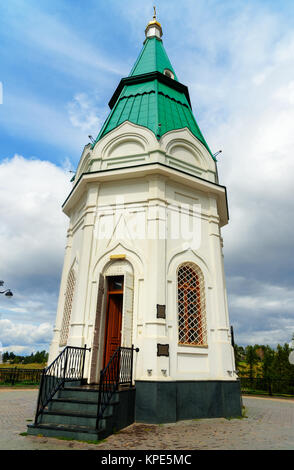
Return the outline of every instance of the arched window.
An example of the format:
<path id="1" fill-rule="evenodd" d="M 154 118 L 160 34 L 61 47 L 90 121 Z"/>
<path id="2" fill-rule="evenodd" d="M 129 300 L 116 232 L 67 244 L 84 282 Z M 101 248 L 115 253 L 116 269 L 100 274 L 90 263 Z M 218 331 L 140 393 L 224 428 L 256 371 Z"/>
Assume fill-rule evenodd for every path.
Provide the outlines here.
<path id="1" fill-rule="evenodd" d="M 202 272 L 198 266 L 193 263 L 189 262 L 182 265 L 178 268 L 178 315 L 179 337 L 179 344 L 186 345 L 207 345 L 206 319 L 205 290 L 204 283 L 204 277 Z"/>
<path id="2" fill-rule="evenodd" d="M 60 346 L 65 346 L 67 343 L 69 332 L 70 321 L 71 315 L 73 298 L 75 285 L 75 274 L 73 269 L 71 269 L 68 276 L 66 291 L 65 296 L 65 300 L 63 316 L 60 339 Z"/>
<path id="3" fill-rule="evenodd" d="M 174 75 L 172 71 L 168 69 L 165 69 L 163 73 L 168 77 L 172 79 L 174 79 Z"/>

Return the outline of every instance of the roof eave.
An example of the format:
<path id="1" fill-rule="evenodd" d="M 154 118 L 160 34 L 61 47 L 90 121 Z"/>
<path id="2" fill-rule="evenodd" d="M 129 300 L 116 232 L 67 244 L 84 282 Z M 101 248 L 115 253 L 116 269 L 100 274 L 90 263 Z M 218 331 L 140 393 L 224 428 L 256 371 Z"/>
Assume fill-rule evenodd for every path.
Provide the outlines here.
<path id="1" fill-rule="evenodd" d="M 136 178 L 140 176 L 144 177 L 153 173 L 162 174 L 176 179 L 180 182 L 183 182 L 187 185 L 196 186 L 199 190 L 208 192 L 217 196 L 219 208 L 220 222 L 220 228 L 228 223 L 229 218 L 226 187 L 217 183 L 211 182 L 180 169 L 171 167 L 162 163 L 156 162 L 150 163 L 117 168 L 119 169 L 109 169 L 92 172 L 86 172 L 81 175 L 75 184 L 62 206 L 63 212 L 69 216 L 72 208 L 80 198 L 81 193 L 87 183 L 95 181 L 105 182 L 116 181 L 120 180 L 126 176 L 131 179 Z M 133 168 L 130 174 L 130 168 Z"/>
<path id="2" fill-rule="evenodd" d="M 157 71 L 133 76 L 124 78 L 121 80 L 113 95 L 108 104 L 111 110 L 119 98 L 121 93 L 125 86 L 142 83 L 154 80 L 157 80 L 178 91 L 184 94 L 192 110 L 192 108 L 188 88 L 187 86 L 179 82 L 174 80 L 163 74 Z"/>

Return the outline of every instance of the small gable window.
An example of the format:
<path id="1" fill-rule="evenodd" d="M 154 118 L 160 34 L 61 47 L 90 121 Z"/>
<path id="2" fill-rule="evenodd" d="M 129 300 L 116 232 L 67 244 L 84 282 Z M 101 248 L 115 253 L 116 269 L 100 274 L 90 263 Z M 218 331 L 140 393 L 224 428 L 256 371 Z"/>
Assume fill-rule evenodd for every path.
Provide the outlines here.
<path id="1" fill-rule="evenodd" d="M 172 71 L 168 69 L 165 69 L 163 73 L 168 77 L 172 79 L 174 79 L 174 75 Z"/>

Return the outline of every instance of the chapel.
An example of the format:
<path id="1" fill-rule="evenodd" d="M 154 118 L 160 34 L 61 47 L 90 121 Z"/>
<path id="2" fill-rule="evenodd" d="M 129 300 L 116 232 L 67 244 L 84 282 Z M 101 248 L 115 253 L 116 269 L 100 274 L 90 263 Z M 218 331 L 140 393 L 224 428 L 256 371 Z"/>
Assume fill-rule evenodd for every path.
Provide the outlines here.
<path id="1" fill-rule="evenodd" d="M 73 181 L 73 187 L 62 207 L 69 223 L 54 335 L 50 350 L 49 364 L 54 364 L 44 379 L 52 385 L 52 377 L 64 375 L 63 384 L 54 386 L 49 402 L 41 397 L 40 411 L 35 424 L 52 430 L 61 421 L 65 432 L 70 432 L 69 423 L 82 433 L 81 426 L 74 416 L 88 398 L 97 394 L 98 408 L 92 408 L 89 419 L 99 415 L 96 429 L 102 429 L 101 422 L 114 412 L 109 410 L 115 393 L 128 416 L 120 427 L 134 421 L 154 423 L 174 422 L 178 420 L 241 415 L 240 385 L 235 368 L 233 343 L 228 310 L 221 229 L 228 223 L 228 206 L 226 188 L 219 183 L 216 160 L 197 123 L 187 87 L 177 75 L 164 48 L 162 27 L 155 15 L 146 27 L 143 47 L 128 76 L 121 79 L 109 102 L 110 112 L 97 137 L 85 146 Z M 62 403 L 67 403 L 67 420 L 60 420 Z M 116 411 L 115 429 L 119 428 L 123 412 Z M 61 370 L 53 372 L 59 362 Z"/>

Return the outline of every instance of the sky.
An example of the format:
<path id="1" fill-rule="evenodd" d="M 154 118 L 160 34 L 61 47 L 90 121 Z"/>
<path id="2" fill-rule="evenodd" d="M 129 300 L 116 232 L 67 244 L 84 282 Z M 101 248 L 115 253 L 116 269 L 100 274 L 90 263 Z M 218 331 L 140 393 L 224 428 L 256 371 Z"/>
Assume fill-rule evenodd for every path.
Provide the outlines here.
<path id="1" fill-rule="evenodd" d="M 22 0 L 0 1 L 0 99 L 0 175 L 0 278 L 14 293 L 13 298 L 0 295 L 0 340 L 4 349 L 22 354 L 49 348 L 55 319 L 68 220 L 61 210 L 61 206 L 72 186 L 70 180 L 91 134 L 95 139 L 109 111 L 108 102 L 121 78 L 128 75 L 142 47 L 145 27 L 153 14 L 153 2 L 147 0 Z M 218 163 L 220 183 L 227 187 L 230 218 L 229 225 L 222 229 L 230 319 L 238 345 L 267 344 L 274 346 L 290 341 L 294 332 L 294 276 L 293 261 L 294 205 L 293 200 L 294 178 L 294 4 L 293 0 L 157 0 L 158 19 L 162 24 L 164 46 L 180 81 L 188 86 L 195 117 L 213 153 L 222 150 Z"/>

